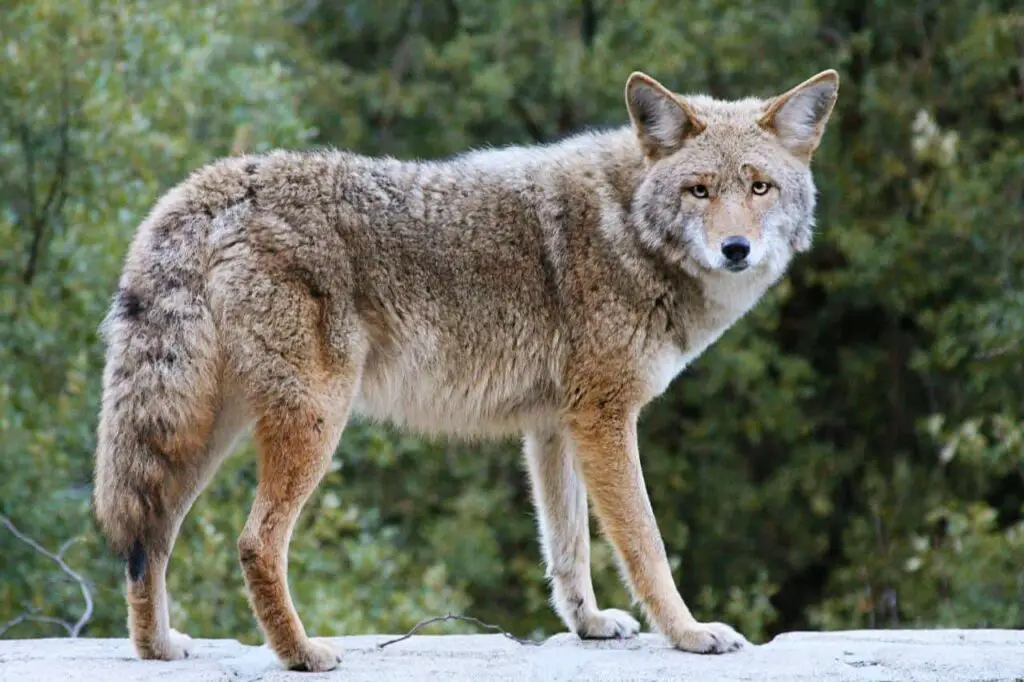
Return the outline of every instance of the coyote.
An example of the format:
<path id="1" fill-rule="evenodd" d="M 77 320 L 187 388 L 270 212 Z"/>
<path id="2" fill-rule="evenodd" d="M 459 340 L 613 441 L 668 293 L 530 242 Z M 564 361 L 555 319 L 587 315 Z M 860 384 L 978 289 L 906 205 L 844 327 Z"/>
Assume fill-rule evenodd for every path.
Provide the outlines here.
<path id="1" fill-rule="evenodd" d="M 107 348 L 94 475 L 93 512 L 113 551 L 126 560 L 128 626 L 138 656 L 166 660 L 186 657 L 189 637 L 170 629 L 164 573 L 182 519 L 241 434 L 252 427 L 259 454 L 259 478 L 251 511 L 237 545 L 252 608 L 269 645 L 287 667 L 310 671 L 331 670 L 341 660 L 326 642 L 308 637 L 286 586 L 287 549 L 300 509 L 323 477 L 350 416 L 388 421 L 423 434 L 473 438 L 521 435 L 553 606 L 568 628 L 582 638 L 631 637 L 641 626 L 626 611 L 598 608 L 590 575 L 588 499 L 619 560 L 625 579 L 651 624 L 681 651 L 727 653 L 749 643 L 729 625 L 696 620 L 677 591 L 645 487 L 637 445 L 637 413 L 780 279 L 793 256 L 811 247 L 816 192 L 809 167 L 838 94 L 838 74 L 830 69 L 773 98 L 726 101 L 674 93 L 644 73 L 631 73 L 624 90 L 630 123 L 612 130 L 581 133 L 553 144 L 470 151 L 445 160 L 407 161 L 336 151 L 281 151 L 222 159 L 200 169 L 160 199 L 134 235 L 115 297 L 101 327 Z"/>

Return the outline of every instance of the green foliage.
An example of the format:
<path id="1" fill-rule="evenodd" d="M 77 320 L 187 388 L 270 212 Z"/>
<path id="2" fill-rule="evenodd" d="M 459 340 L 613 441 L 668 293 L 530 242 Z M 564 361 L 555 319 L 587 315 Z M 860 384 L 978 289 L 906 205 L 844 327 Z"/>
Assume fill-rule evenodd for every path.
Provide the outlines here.
<path id="1" fill-rule="evenodd" d="M 115 3 L 96 5 L 42 1 L 7 3 L 0 15 L 4 67 L 0 71 L 0 363 L 0 509 L 46 546 L 54 549 L 64 540 L 84 533 L 87 540 L 72 547 L 67 558 L 95 581 L 101 602 L 91 633 L 119 631 L 124 626 L 117 566 L 107 558 L 93 531 L 89 513 L 89 485 L 102 356 L 96 332 L 119 273 L 119 267 L 132 232 L 157 195 L 197 165 L 229 152 L 239 131 L 259 129 L 253 148 L 306 144 L 315 132 L 297 111 L 305 82 L 286 64 L 297 61 L 276 22 L 252 25 L 231 15 L 259 16 L 267 3 L 240 1 L 212 8 L 203 3 L 136 3 L 127 14 Z M 78 610 L 77 587 L 60 582 L 55 567 L 4 533 L 1 539 L 0 617 L 36 608 L 51 616 Z M 24 624 L 14 634 L 53 633 L 53 626 Z"/>
<path id="2" fill-rule="evenodd" d="M 96 334 L 134 228 L 159 194 L 202 163 L 234 151 L 326 144 L 403 157 L 448 155 L 469 147 L 549 140 L 588 126 L 624 123 L 622 88 L 630 70 L 643 69 L 674 89 L 730 97 L 774 94 L 829 66 L 842 73 L 839 104 L 815 164 L 821 196 L 815 248 L 768 298 L 701 358 L 642 416 L 641 446 L 650 492 L 681 589 L 700 617 L 731 621 L 755 639 L 795 627 L 1022 626 L 1024 587 L 1024 351 L 1024 75 L 1019 64 L 1024 17 L 1014 3 L 956 0 L 940 4 L 800 0 L 772 3 L 701 0 L 682 9 L 670 2 L 417 0 L 345 2 L 87 3 L 1 0 L 0 22 L 0 510 L 49 549 L 80 535 L 65 559 L 93 582 L 98 608 L 87 635 L 124 634 L 119 565 L 105 552 L 88 516 L 89 480 L 102 355 Z M 379 426 L 355 423 L 346 432 L 332 471 L 309 505 L 295 534 L 290 565 L 292 588 L 309 631 L 321 634 L 403 630 L 429 615 L 463 611 L 527 636 L 560 629 L 549 605 L 517 443 L 467 445 L 423 440 Z M 169 574 L 174 625 L 194 635 L 258 640 L 234 551 L 256 480 L 250 444 L 224 467 L 185 523 Z M 74 621 L 80 609 L 77 589 L 48 561 L 0 529 L 0 624 L 27 610 Z M 598 600 L 610 606 L 629 604 L 606 543 L 593 545 Z M 61 634 L 51 623 L 25 622 L 7 636 Z"/>

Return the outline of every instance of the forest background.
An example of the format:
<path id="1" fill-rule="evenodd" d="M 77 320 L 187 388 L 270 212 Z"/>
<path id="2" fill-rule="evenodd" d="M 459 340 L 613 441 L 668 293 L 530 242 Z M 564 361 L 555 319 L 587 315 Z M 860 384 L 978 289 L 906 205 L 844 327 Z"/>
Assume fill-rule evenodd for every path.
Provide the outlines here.
<path id="1" fill-rule="evenodd" d="M 762 303 L 703 356 L 642 416 L 641 451 L 653 503 L 680 588 L 700 618 L 729 621 L 760 642 L 783 630 L 910 626 L 1023 627 L 1024 611 L 1024 18 L 1019 2 L 986 0 L 611 1 L 413 0 L 339 2 L 270 0 L 87 2 L 0 0 L 0 510 L 37 548 L 0 525 L 0 630 L 4 637 L 61 636 L 84 616 L 81 585 L 38 549 L 57 554 L 85 585 L 95 606 L 77 633 L 93 636 L 125 635 L 122 569 L 98 538 L 87 506 L 103 352 L 97 334 L 133 230 L 160 194 L 200 165 L 228 153 L 325 145 L 405 158 L 447 156 L 476 146 L 547 142 L 589 127 L 625 124 L 622 88 L 631 70 L 644 70 L 675 90 L 731 97 L 775 94 L 828 67 L 842 73 L 840 100 L 814 165 L 821 195 L 816 245 Z M 359 422 L 347 429 L 332 471 L 304 512 L 292 546 L 290 570 L 293 592 L 309 631 L 322 635 L 404 631 L 421 618 L 452 612 L 474 615 L 525 637 L 562 630 L 550 607 L 517 442 L 471 445 L 424 439 Z M 254 493 L 255 457 L 248 441 L 218 475 L 185 522 L 169 571 L 173 625 L 195 636 L 260 640 L 246 600 L 234 545 Z M 595 587 L 604 606 L 628 606 L 607 543 L 594 544 Z"/>

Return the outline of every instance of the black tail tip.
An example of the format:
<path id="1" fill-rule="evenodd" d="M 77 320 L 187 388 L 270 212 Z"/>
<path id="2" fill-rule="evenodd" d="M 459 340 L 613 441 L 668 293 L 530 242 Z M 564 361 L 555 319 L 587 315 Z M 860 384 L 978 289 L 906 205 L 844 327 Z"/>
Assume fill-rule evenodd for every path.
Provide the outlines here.
<path id="1" fill-rule="evenodd" d="M 138 582 L 144 577 L 146 568 L 146 552 L 140 540 L 137 539 L 132 546 L 127 557 L 127 567 L 129 579 L 134 582 Z"/>

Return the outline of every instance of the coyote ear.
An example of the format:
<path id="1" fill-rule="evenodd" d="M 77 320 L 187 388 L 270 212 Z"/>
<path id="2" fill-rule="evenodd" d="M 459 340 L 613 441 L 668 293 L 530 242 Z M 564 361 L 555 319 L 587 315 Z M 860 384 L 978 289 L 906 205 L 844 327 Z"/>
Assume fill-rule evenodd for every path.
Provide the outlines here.
<path id="1" fill-rule="evenodd" d="M 826 70 L 769 101 L 765 112 L 758 122 L 762 127 L 776 134 L 784 146 L 797 156 L 808 162 L 820 143 L 824 130 L 837 98 L 840 78 L 835 70 Z"/>
<path id="2" fill-rule="evenodd" d="M 634 72 L 628 79 L 625 90 L 626 103 L 633 126 L 646 156 L 651 159 L 660 158 L 680 148 L 685 138 L 698 134 L 706 128 L 706 124 L 698 118 L 687 103 L 649 76 L 640 72 Z"/>

